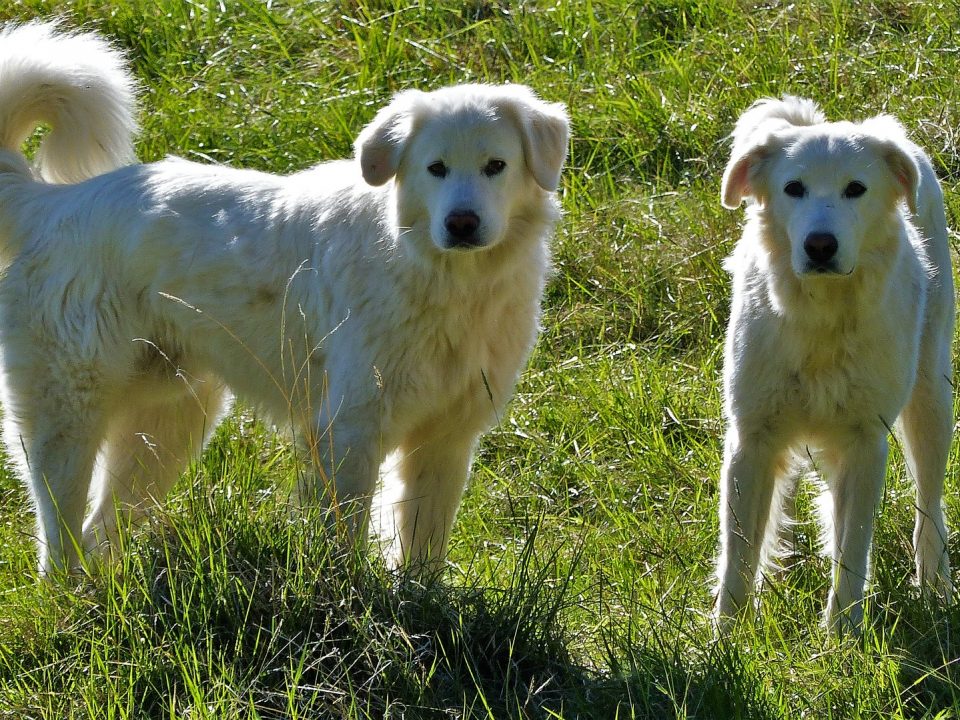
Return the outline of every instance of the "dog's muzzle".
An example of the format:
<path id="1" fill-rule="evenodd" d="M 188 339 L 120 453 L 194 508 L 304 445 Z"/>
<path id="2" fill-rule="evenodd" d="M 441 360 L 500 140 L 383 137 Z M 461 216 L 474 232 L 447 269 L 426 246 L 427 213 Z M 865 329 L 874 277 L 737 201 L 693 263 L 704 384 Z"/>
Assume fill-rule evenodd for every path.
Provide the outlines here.
<path id="1" fill-rule="evenodd" d="M 807 270 L 812 272 L 833 274 L 840 272 L 836 264 L 836 256 L 839 246 L 836 236 L 829 232 L 812 232 L 804 239 L 803 248 L 808 259 Z"/>
<path id="2" fill-rule="evenodd" d="M 486 243 L 479 231 L 481 223 L 480 217 L 473 210 L 453 210 L 445 217 L 444 224 L 447 234 L 447 246 L 451 248 L 468 249 L 481 247 Z"/>

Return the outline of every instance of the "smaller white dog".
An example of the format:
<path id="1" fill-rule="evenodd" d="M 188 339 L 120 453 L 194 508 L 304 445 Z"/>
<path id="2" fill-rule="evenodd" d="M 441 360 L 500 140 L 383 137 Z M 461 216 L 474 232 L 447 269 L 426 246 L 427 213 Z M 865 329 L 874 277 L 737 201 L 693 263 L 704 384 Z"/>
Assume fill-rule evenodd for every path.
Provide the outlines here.
<path id="1" fill-rule="evenodd" d="M 726 264 L 733 276 L 733 299 L 725 353 L 725 411 L 728 422 L 720 490 L 720 548 L 715 610 L 722 627 L 745 605 L 764 565 L 774 553 L 785 502 L 795 482 L 795 460 L 812 457 L 825 482 L 822 519 L 834 574 L 824 621 L 834 630 L 859 630 L 876 508 L 885 474 L 889 429 L 896 425 L 917 490 L 914 538 L 918 582 L 947 596 L 952 592 L 942 503 L 945 469 L 952 431 L 951 346 L 954 324 L 954 295 L 942 193 L 929 159 L 892 117 L 879 116 L 860 123 L 828 122 L 813 101 L 789 97 L 760 100 L 740 117 L 734 131 L 732 154 L 722 181 L 722 205 L 733 210 L 749 197 L 744 233 Z"/>
<path id="2" fill-rule="evenodd" d="M 430 565 L 442 559 L 479 436 L 503 410 L 537 335 L 541 295 L 549 265 L 549 240 L 560 212 L 556 196 L 570 127 L 563 105 L 544 102 L 525 86 L 467 85 L 398 94 L 358 136 L 355 160 L 329 162 L 287 177 L 173 160 L 144 165 L 132 163 L 132 84 L 117 53 L 95 35 L 60 33 L 50 24 L 9 27 L 0 34 L 0 341 L 2 349 L 2 395 L 7 445 L 27 479 L 36 510 L 41 573 L 77 565 L 79 553 L 113 543 L 119 524 L 138 517 L 164 496 L 221 418 L 233 392 L 292 430 L 311 469 L 305 485 L 320 501 L 334 497 L 362 539 L 382 462 L 395 451 L 386 483 L 399 561 Z M 52 126 L 31 169 L 20 148 L 40 120 Z"/>

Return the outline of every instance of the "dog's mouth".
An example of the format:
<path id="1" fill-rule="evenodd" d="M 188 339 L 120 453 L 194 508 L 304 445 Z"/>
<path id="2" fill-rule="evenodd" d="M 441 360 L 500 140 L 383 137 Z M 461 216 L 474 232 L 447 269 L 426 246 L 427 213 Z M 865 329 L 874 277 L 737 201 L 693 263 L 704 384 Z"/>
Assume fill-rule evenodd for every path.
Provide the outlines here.
<path id="1" fill-rule="evenodd" d="M 804 269 L 802 274 L 806 276 L 809 275 L 821 276 L 844 277 L 851 275 L 855 269 L 842 270 L 836 264 L 832 262 L 823 263 L 809 262 Z"/>
<path id="2" fill-rule="evenodd" d="M 472 251 L 484 248 L 487 244 L 485 240 L 478 235 L 466 237 L 447 236 L 445 246 L 448 249 L 458 251 Z"/>

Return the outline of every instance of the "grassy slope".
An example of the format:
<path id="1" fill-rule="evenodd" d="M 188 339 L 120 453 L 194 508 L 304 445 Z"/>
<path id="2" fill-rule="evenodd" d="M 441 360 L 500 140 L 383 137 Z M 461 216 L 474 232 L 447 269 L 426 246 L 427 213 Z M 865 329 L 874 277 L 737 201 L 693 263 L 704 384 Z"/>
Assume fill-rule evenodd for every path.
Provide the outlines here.
<path id="1" fill-rule="evenodd" d="M 185 480 L 152 534 L 136 538 L 129 561 L 96 583 L 55 589 L 33 582 L 28 504 L 15 478 L 0 478 L 0 717 L 747 717 L 953 717 L 960 690 L 954 668 L 960 612 L 926 609 L 909 584 L 910 488 L 896 459 L 879 523 L 870 625 L 861 643 L 830 643 L 817 628 L 827 580 L 808 521 L 797 529 L 801 555 L 766 594 L 758 621 L 728 645 L 714 645 L 705 617 L 716 526 L 714 511 L 720 442 L 719 369 L 729 290 L 720 264 L 736 235 L 738 215 L 720 210 L 716 190 L 725 159 L 724 137 L 739 112 L 758 96 L 788 92 L 815 97 L 833 117 L 894 112 L 936 159 L 952 218 L 957 218 L 958 49 L 953 29 L 960 19 L 952 4 L 897 1 L 782 5 L 686 0 L 516 3 L 460 2 L 177 3 L 134 0 L 8 3 L 0 3 L 0 20 L 64 14 L 69 24 L 99 27 L 127 48 L 144 86 L 141 157 L 151 160 L 170 153 L 283 172 L 349 153 L 353 136 L 395 89 L 463 81 L 521 81 L 570 106 L 576 132 L 562 193 L 566 216 L 556 240 L 556 274 L 548 290 L 544 334 L 510 412 L 484 442 L 458 523 L 445 585 L 425 588 L 392 581 L 374 566 L 332 553 L 312 521 L 290 522 L 273 492 L 290 480 L 290 460 L 281 443 L 239 413 Z M 954 456 L 948 489 L 956 491 Z"/>

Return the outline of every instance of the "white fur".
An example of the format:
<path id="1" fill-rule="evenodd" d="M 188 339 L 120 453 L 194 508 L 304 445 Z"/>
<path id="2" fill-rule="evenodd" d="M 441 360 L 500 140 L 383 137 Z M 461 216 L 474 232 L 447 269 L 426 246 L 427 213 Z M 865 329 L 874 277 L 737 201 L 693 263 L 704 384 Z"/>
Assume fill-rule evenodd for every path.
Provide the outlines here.
<path id="1" fill-rule="evenodd" d="M 954 297 L 942 193 L 929 160 L 892 117 L 878 117 L 859 123 L 828 123 L 812 102 L 791 97 L 757 102 L 739 121 L 722 189 L 723 205 L 733 208 L 749 197 L 744 232 L 727 264 L 733 276 L 733 298 L 724 367 L 725 413 L 728 420 L 720 498 L 721 531 L 716 611 L 723 625 L 744 606 L 778 535 L 784 496 L 789 494 L 795 462 L 811 456 L 822 473 L 828 497 L 821 503 L 834 576 L 825 618 L 831 628 L 860 627 L 874 516 L 885 473 L 888 429 L 896 424 L 917 489 L 915 540 L 917 573 L 922 586 L 948 596 L 952 592 L 942 502 L 944 476 L 952 429 L 951 349 L 954 321 Z M 817 244 L 830 235 L 837 245 L 831 258 L 818 255 Z"/>
<path id="2" fill-rule="evenodd" d="M 569 124 L 562 105 L 543 103 L 526 87 L 469 85 L 398 95 L 359 136 L 354 161 L 329 162 L 287 177 L 174 160 L 122 167 L 130 158 L 130 83 L 115 54 L 93 35 L 64 36 L 41 24 L 6 30 L 0 65 L 0 245 L 6 271 L 0 283 L 0 338 L 7 445 L 20 460 L 36 506 L 41 572 L 75 565 L 79 551 L 115 541 L 117 523 L 139 516 L 168 490 L 191 457 L 197 455 L 234 393 L 292 429 L 311 468 L 306 485 L 320 501 L 334 496 L 354 516 L 353 531 L 363 533 L 380 465 L 393 450 L 401 460 L 391 478 L 398 561 L 435 562 L 442 557 L 479 436 L 503 410 L 537 335 L 541 294 L 549 264 L 548 239 L 560 213 L 554 193 L 565 156 Z M 46 120 L 63 139 L 53 147 L 44 146 L 42 171 L 31 174 L 19 152 L 23 117 Z M 94 177 L 78 184 L 50 185 L 45 179 L 81 180 L 78 173 Z M 16 98 L 31 98 L 30 112 L 19 113 Z M 103 153 L 114 171 L 88 161 Z M 441 178 L 427 169 L 440 160 L 447 171 Z M 459 224 L 459 237 L 447 230 L 451 215 Z"/>
<path id="3" fill-rule="evenodd" d="M 134 116 L 134 83 L 125 69 L 122 55 L 114 50 L 102 39 L 92 34 L 58 33 L 56 23 L 35 23 L 12 25 L 0 30 L 0 148 L 18 148 L 36 128 L 38 119 L 46 120 L 52 127 L 35 159 L 36 169 L 40 178 L 53 183 L 78 182 L 135 160 L 131 139 L 136 130 Z"/>

